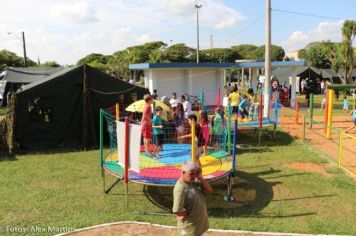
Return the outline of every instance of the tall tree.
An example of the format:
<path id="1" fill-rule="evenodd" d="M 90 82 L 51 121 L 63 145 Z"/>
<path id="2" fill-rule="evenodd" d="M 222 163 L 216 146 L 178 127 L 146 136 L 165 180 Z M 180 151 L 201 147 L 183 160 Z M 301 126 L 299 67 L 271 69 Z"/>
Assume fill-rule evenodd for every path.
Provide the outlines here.
<path id="1" fill-rule="evenodd" d="M 43 63 L 42 63 L 39 65 L 37 66 L 42 67 L 60 67 L 60 63 L 59 65 L 56 61 L 47 61 Z"/>
<path id="2" fill-rule="evenodd" d="M 24 66 L 24 62 L 23 58 L 12 52 L 7 50 L 1 50 L 0 53 L 0 70 L 2 70 L 7 67 L 11 66 L 12 67 L 22 67 Z M 35 66 L 36 64 L 35 62 L 29 59 L 27 59 L 27 66 Z"/>
<path id="3" fill-rule="evenodd" d="M 307 56 L 307 51 L 305 49 L 302 49 L 298 50 L 298 58 L 301 60 L 305 60 Z"/>
<path id="4" fill-rule="evenodd" d="M 344 75 L 345 82 L 348 84 L 352 82 L 352 77 L 351 77 L 353 66 L 355 60 L 352 45 L 353 45 L 353 41 L 356 35 L 356 21 L 354 20 L 345 20 L 342 27 L 343 45 L 342 49 L 343 55 Z"/>
<path id="5" fill-rule="evenodd" d="M 328 59 L 330 62 L 332 69 L 334 69 L 337 73 L 339 70 L 339 69 L 343 68 L 342 63 L 342 44 L 338 43 L 334 43 L 329 40 L 327 41 L 323 41 L 320 45 L 321 47 L 325 49 Z"/>
<path id="6" fill-rule="evenodd" d="M 149 58 L 148 62 L 153 63 L 158 63 L 167 62 L 167 59 L 166 61 L 164 51 L 160 50 L 161 49 L 157 49 L 150 52 L 152 53 L 149 54 Z"/>
<path id="7" fill-rule="evenodd" d="M 328 53 L 325 47 L 322 46 L 324 45 L 318 44 L 312 46 L 307 50 L 306 57 L 306 58 L 310 66 L 311 66 L 319 68 L 329 68 L 331 67 L 331 63 L 328 56 Z"/>
<path id="8" fill-rule="evenodd" d="M 250 44 L 242 44 L 240 45 L 232 46 L 232 50 L 236 51 L 241 57 L 241 59 L 247 59 L 252 60 L 256 58 L 257 58 L 256 53 L 256 51 L 258 47 L 254 45 Z"/>
<path id="9" fill-rule="evenodd" d="M 194 61 L 194 59 L 193 55 L 195 54 L 195 50 L 194 49 L 187 46 L 183 43 L 178 43 L 180 44 L 175 44 L 169 47 L 165 50 L 166 57 L 169 62 L 190 62 Z"/>
<path id="10" fill-rule="evenodd" d="M 279 46 L 275 45 L 272 45 L 271 48 L 271 60 L 274 61 L 282 61 L 285 55 L 285 52 L 283 48 Z M 256 59 L 259 60 L 264 60 L 265 56 L 265 45 L 258 47 L 256 51 Z"/>
<path id="11" fill-rule="evenodd" d="M 236 62 L 234 61 L 241 58 L 241 57 L 239 53 L 235 50 L 233 50 L 229 48 L 213 48 L 215 49 L 211 49 L 201 50 L 201 62 Z"/>

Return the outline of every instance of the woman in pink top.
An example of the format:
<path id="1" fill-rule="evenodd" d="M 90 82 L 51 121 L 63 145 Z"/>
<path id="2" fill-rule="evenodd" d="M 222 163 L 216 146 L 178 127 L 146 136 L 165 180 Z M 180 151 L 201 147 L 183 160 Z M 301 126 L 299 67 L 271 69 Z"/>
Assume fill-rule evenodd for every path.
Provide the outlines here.
<path id="1" fill-rule="evenodd" d="M 150 146 L 152 137 L 152 111 L 151 104 L 153 103 L 153 99 L 151 95 L 148 94 L 144 96 L 145 103 L 146 103 L 144 108 L 141 123 L 142 134 L 144 141 L 144 146 L 146 154 L 152 157 L 152 154 L 150 150 Z"/>
<path id="2" fill-rule="evenodd" d="M 203 149 L 204 151 L 204 155 L 208 155 L 208 151 L 207 147 L 209 140 L 209 121 L 207 113 L 208 112 L 202 111 L 200 115 L 200 123 L 202 130 L 202 134 L 205 141 L 205 144 Z"/>

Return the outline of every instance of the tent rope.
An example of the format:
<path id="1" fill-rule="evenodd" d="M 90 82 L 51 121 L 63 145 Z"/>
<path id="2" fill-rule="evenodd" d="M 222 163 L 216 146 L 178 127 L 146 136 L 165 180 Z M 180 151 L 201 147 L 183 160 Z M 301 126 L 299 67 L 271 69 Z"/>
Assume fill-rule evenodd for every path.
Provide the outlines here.
<path id="1" fill-rule="evenodd" d="M 136 87 L 137 89 L 137 86 L 133 86 L 132 88 L 122 91 L 118 92 L 105 92 L 93 89 L 94 88 L 87 88 L 90 90 L 94 92 L 106 95 L 116 95 L 123 94 L 135 89 Z"/>

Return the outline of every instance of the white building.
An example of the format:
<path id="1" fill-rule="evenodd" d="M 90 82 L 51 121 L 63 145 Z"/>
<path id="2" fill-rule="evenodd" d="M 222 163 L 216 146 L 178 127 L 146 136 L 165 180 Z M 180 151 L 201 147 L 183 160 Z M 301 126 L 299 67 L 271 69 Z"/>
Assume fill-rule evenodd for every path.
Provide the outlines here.
<path id="1" fill-rule="evenodd" d="M 220 99 L 221 105 L 227 76 L 227 70 L 233 68 L 237 68 L 241 69 L 241 74 L 249 73 L 246 77 L 250 82 L 253 79 L 257 80 L 260 69 L 264 67 L 264 62 L 242 62 L 240 63 L 153 63 L 131 64 L 130 63 L 129 68 L 135 70 L 144 70 L 144 82 L 145 86 L 152 93 L 154 89 L 157 89 L 157 93 L 159 97 L 165 96 L 170 96 L 172 92 L 176 92 L 178 96 L 186 94 L 198 96 L 202 90 L 205 92 L 205 98 L 208 105 L 214 105 L 218 101 L 216 100 L 219 89 L 221 93 Z M 282 61 L 284 62 L 272 62 L 272 67 L 294 67 L 305 66 L 305 62 Z"/>

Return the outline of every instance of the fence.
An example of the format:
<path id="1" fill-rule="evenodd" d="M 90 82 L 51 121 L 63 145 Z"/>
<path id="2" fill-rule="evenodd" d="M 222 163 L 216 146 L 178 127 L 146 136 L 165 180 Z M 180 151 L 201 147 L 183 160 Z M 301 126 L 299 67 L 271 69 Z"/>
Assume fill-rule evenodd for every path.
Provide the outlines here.
<path id="1" fill-rule="evenodd" d="M 326 138 L 326 131 L 327 125 L 322 121 L 314 119 L 310 119 L 309 114 L 302 113 L 297 110 L 283 107 L 282 110 L 281 124 L 282 128 L 295 138 L 300 139 L 311 144 L 334 159 L 338 161 L 338 166 L 351 174 L 351 175 L 356 176 L 356 137 L 345 133 L 341 128 L 331 127 L 331 134 L 330 138 Z"/>

